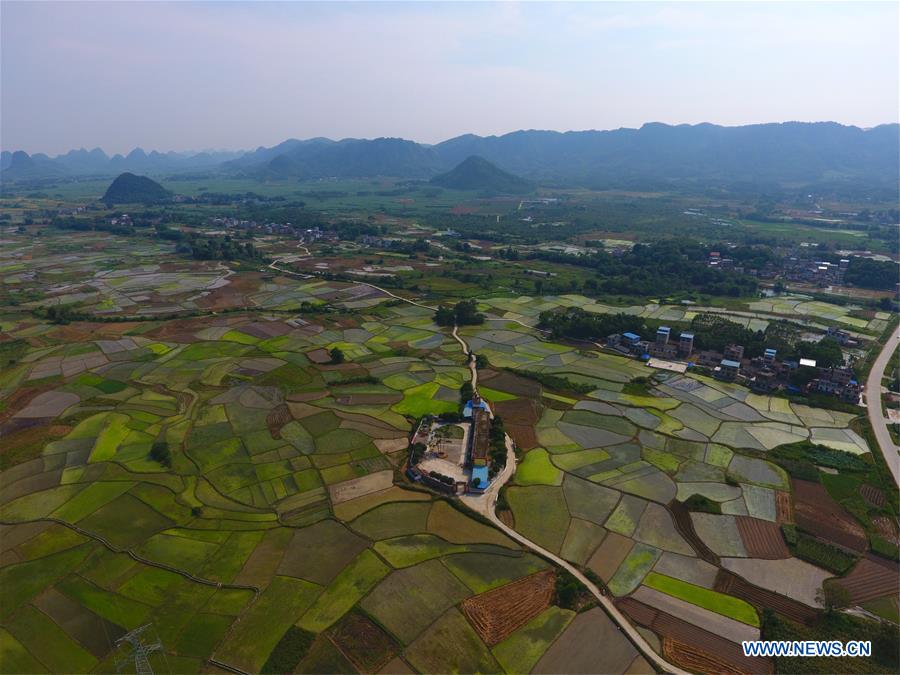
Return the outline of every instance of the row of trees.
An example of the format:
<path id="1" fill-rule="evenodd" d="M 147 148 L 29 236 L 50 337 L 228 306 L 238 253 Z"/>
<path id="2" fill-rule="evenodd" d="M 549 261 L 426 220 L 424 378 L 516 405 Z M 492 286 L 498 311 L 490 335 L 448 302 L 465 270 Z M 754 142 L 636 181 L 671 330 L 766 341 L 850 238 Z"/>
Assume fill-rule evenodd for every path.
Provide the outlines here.
<path id="1" fill-rule="evenodd" d="M 712 295 L 737 297 L 755 295 L 758 284 L 753 277 L 730 270 L 715 269 L 707 266 L 708 249 L 693 240 L 673 239 L 644 244 L 636 244 L 631 251 L 616 256 L 603 251 L 588 255 L 577 256 L 547 251 L 537 251 L 530 254 L 530 258 L 592 269 L 597 280 L 596 287 L 598 293 L 654 296 L 662 293 L 669 294 L 677 292 L 694 291 Z M 756 265 L 764 260 L 763 254 L 755 255 L 755 248 L 745 251 L 749 264 Z"/>

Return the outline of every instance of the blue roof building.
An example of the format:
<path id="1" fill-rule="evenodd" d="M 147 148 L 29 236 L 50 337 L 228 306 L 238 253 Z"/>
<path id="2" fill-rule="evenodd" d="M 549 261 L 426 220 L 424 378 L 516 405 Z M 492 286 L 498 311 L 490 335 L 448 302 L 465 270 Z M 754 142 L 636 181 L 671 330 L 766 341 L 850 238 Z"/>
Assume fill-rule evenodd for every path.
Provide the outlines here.
<path id="1" fill-rule="evenodd" d="M 635 344 L 640 341 L 640 336 L 635 334 L 631 332 L 624 332 L 623 336 L 627 342 L 631 344 Z"/>
<path id="2" fill-rule="evenodd" d="M 489 413 L 490 413 L 490 409 L 487 403 L 484 399 L 480 399 L 478 402 L 473 404 L 473 400 L 470 400 L 464 405 L 463 415 L 466 419 L 472 417 L 473 412 L 473 408 L 477 407 Z"/>
<path id="3" fill-rule="evenodd" d="M 471 484 L 474 489 L 479 490 L 485 490 L 489 485 L 489 471 L 487 466 L 476 466 L 472 468 L 471 480 Z M 476 480 L 478 481 L 476 485 Z"/>

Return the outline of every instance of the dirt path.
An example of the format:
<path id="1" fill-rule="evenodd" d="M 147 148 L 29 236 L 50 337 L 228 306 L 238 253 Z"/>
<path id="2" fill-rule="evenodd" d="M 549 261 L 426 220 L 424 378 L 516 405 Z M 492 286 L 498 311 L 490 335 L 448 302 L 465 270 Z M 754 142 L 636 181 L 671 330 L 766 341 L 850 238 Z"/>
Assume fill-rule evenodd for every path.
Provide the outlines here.
<path id="1" fill-rule="evenodd" d="M 468 345 L 458 333 L 458 326 L 454 325 L 452 332 L 452 335 L 457 342 L 462 346 L 463 352 L 467 357 L 467 362 L 471 375 L 471 381 L 473 392 L 477 391 L 477 381 L 478 377 L 475 357 L 474 353 L 471 353 Z"/>
<path id="2" fill-rule="evenodd" d="M 882 408 L 882 380 L 886 368 L 891 360 L 900 340 L 900 326 L 898 326 L 891 335 L 884 346 L 873 364 L 866 382 L 864 391 L 869 421 L 872 427 L 881 451 L 897 485 L 900 485 L 900 449 L 893 443 Z"/>

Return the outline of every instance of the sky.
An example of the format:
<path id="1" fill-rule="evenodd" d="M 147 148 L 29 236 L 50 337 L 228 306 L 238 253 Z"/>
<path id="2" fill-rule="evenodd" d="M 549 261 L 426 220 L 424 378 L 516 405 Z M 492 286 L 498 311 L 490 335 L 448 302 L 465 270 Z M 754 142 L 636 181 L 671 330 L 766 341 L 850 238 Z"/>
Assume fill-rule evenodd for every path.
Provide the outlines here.
<path id="1" fill-rule="evenodd" d="M 54 155 L 80 146 L 124 153 L 137 146 L 148 150 L 248 149 L 276 144 L 288 138 L 397 136 L 431 144 L 463 133 L 501 134 L 520 129 L 580 130 L 637 127 L 646 122 L 742 124 L 785 121 L 835 121 L 864 127 L 899 121 L 898 3 L 775 3 L 701 2 L 505 3 L 23 2 L 0 1 L 0 147 Z"/>

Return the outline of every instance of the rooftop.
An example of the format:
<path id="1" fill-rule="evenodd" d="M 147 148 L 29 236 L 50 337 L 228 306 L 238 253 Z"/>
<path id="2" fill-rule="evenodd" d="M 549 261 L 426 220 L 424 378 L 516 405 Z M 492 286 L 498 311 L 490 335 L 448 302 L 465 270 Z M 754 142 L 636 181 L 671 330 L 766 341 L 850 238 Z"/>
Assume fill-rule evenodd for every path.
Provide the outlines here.
<path id="1" fill-rule="evenodd" d="M 740 363 L 736 361 L 727 359 L 723 359 L 720 364 L 722 367 L 731 368 L 740 368 Z"/>

